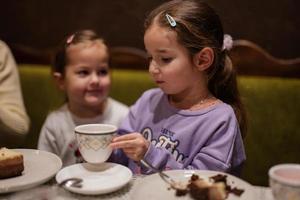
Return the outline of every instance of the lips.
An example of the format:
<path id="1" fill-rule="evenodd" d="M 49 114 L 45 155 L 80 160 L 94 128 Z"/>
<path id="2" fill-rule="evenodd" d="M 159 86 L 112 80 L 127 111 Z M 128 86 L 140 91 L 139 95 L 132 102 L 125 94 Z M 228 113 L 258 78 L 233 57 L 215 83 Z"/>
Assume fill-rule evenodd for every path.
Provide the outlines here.
<path id="1" fill-rule="evenodd" d="M 154 81 L 158 84 L 161 84 L 165 82 L 163 81 L 155 80 L 157 81 Z"/>
<path id="2" fill-rule="evenodd" d="M 101 94 L 102 92 L 102 90 L 90 90 L 86 92 L 89 94 Z"/>

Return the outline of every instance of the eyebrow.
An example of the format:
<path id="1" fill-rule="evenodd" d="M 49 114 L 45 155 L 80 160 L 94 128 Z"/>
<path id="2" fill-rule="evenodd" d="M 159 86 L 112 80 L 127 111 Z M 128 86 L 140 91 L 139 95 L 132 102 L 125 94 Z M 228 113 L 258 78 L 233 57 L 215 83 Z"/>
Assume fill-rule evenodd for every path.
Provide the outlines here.
<path id="1" fill-rule="evenodd" d="M 172 51 L 172 49 L 159 49 L 155 51 L 161 53 L 166 53 Z"/>
<path id="2" fill-rule="evenodd" d="M 155 52 L 158 53 L 167 53 L 171 52 L 172 54 L 172 49 L 168 49 L 164 48 L 162 49 L 156 49 Z M 148 54 L 149 54 L 148 50 L 147 53 Z"/>

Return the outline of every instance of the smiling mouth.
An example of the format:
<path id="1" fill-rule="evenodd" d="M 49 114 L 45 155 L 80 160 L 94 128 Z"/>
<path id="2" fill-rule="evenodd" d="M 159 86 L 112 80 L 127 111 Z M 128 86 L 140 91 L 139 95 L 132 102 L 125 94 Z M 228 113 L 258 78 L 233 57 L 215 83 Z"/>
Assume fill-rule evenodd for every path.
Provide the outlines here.
<path id="1" fill-rule="evenodd" d="M 87 91 L 87 93 L 92 94 L 101 94 L 102 92 L 102 90 L 93 90 L 91 91 Z"/>

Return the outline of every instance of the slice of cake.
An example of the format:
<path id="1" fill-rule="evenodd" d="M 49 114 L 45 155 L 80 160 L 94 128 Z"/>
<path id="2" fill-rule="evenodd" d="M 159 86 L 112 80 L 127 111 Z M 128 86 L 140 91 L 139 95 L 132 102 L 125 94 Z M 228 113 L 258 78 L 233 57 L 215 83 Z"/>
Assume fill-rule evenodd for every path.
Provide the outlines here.
<path id="1" fill-rule="evenodd" d="M 2 147 L 4 148 L 0 148 L 0 179 L 12 177 L 21 175 L 24 169 L 23 155 L 21 153 Z"/>
<path id="2" fill-rule="evenodd" d="M 206 200 L 222 200 L 226 199 L 227 196 L 226 187 L 225 183 L 220 181 L 221 182 L 210 182 L 206 180 L 202 179 L 198 176 L 196 175 L 192 175 L 190 182 L 191 183 L 187 186 L 189 187 L 191 196 L 195 199 Z"/>
<path id="3" fill-rule="evenodd" d="M 209 180 L 201 178 L 197 175 L 193 174 L 190 179 L 188 184 L 186 186 L 176 190 L 176 196 L 183 196 L 189 193 L 192 198 L 196 200 L 225 200 L 228 196 L 229 192 L 237 196 L 241 196 L 244 191 L 244 190 L 236 188 L 231 188 L 231 186 L 227 184 L 227 177 L 226 175 L 218 174 L 209 178 Z"/>

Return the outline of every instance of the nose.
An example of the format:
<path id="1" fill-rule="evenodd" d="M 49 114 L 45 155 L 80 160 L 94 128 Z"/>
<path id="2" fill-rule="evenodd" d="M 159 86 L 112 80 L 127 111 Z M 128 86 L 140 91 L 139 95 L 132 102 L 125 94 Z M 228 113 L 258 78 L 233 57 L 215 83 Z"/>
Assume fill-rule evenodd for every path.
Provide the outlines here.
<path id="1" fill-rule="evenodd" d="M 92 73 L 91 76 L 91 83 L 94 84 L 99 84 L 100 80 L 100 78 L 98 74 L 96 73 Z"/>
<path id="2" fill-rule="evenodd" d="M 152 74 L 156 74 L 160 72 L 159 68 L 155 62 L 153 61 L 152 60 L 149 64 L 149 72 Z"/>

